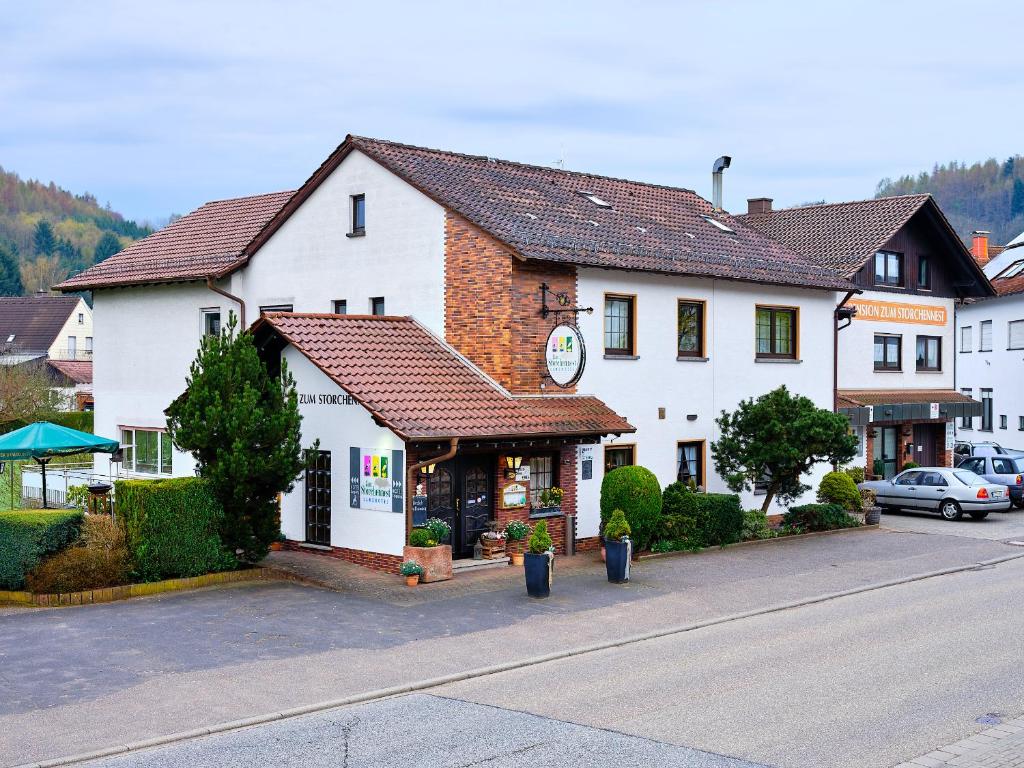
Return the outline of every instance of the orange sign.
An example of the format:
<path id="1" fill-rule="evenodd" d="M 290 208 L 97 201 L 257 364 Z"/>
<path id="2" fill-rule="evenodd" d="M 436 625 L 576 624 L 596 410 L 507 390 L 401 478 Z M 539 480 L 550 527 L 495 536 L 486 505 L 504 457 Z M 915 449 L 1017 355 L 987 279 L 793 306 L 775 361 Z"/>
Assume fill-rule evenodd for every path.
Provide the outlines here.
<path id="1" fill-rule="evenodd" d="M 947 322 L 947 311 L 945 307 L 933 305 L 922 305 L 859 299 L 848 302 L 848 306 L 857 307 L 856 320 L 897 322 L 901 323 L 944 326 Z"/>

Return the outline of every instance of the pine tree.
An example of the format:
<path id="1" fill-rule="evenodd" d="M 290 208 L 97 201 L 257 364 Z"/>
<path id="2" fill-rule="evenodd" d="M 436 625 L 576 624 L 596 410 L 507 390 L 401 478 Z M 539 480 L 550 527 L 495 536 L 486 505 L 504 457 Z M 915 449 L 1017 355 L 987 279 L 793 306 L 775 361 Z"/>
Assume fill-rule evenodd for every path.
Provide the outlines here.
<path id="1" fill-rule="evenodd" d="M 1014 217 L 1024 212 L 1024 181 L 1018 178 L 1014 180 L 1012 187 L 1010 210 L 1011 217 Z"/>
<path id="2" fill-rule="evenodd" d="M 250 332 L 236 334 L 237 320 L 232 312 L 222 335 L 204 337 L 187 379 L 187 390 L 167 409 L 169 429 L 174 445 L 195 457 L 200 475 L 207 479 L 226 512 L 221 527 L 221 539 L 226 547 L 253 563 L 263 558 L 279 531 L 276 495 L 290 491 L 304 466 L 300 441 L 301 418 L 294 381 L 282 359 L 280 378 L 272 377 L 259 357 Z"/>
<path id="3" fill-rule="evenodd" d="M 52 255 L 57 246 L 57 242 L 52 227 L 48 221 L 41 220 L 37 223 L 34 235 L 34 246 L 37 256 L 47 256 Z"/>
<path id="4" fill-rule="evenodd" d="M 21 277 L 19 265 L 10 252 L 2 247 L 0 247 L 0 295 L 7 296 L 21 296 L 24 292 L 24 288 Z"/>
<path id="5" fill-rule="evenodd" d="M 103 233 L 95 249 L 93 259 L 93 263 L 98 263 L 122 250 L 121 243 L 117 236 L 108 231 Z"/>
<path id="6" fill-rule="evenodd" d="M 1012 177 L 1014 175 L 1015 165 L 1015 157 L 1011 156 L 1005 162 L 1003 166 L 1003 177 L 1006 178 Z"/>

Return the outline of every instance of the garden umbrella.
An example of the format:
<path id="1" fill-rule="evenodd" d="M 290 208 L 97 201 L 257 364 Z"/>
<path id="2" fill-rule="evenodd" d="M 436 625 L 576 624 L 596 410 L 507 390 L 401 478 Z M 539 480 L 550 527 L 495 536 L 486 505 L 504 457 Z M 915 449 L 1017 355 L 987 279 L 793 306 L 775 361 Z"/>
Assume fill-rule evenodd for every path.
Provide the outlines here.
<path id="1" fill-rule="evenodd" d="M 43 508 L 47 506 L 46 491 L 46 463 L 54 457 L 70 455 L 78 453 L 114 453 L 119 447 L 118 441 L 101 437 L 47 422 L 37 422 L 0 436 L 0 460 L 19 460 L 34 459 L 42 467 L 42 496 Z"/>

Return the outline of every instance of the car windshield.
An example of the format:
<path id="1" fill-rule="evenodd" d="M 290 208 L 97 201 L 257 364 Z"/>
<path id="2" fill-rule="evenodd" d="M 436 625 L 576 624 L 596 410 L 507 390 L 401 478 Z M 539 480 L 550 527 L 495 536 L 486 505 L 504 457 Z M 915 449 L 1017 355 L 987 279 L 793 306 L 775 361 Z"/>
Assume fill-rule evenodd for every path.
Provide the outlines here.
<path id="1" fill-rule="evenodd" d="M 975 473 L 970 471 L 959 469 L 953 472 L 954 476 L 965 485 L 971 486 L 984 484 L 984 479 Z"/>

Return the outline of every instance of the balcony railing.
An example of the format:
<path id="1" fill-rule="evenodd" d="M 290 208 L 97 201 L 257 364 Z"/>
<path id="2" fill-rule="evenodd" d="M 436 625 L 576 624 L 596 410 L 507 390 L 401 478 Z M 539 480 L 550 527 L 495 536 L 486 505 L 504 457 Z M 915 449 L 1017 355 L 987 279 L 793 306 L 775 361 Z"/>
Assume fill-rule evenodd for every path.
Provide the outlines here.
<path id="1" fill-rule="evenodd" d="M 49 359 L 65 361 L 91 361 L 93 358 L 93 350 L 63 348 L 55 350 Z"/>

